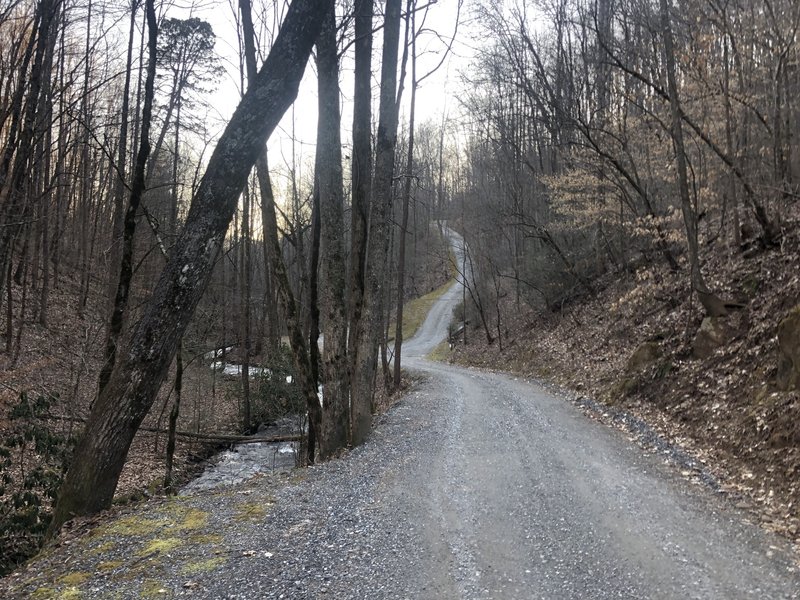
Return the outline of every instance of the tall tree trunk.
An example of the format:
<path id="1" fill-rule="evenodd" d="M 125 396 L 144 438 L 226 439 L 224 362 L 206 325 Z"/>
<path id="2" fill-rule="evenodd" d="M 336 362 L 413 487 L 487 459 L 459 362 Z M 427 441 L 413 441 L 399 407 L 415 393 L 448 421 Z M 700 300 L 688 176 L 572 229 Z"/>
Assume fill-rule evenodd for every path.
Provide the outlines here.
<path id="1" fill-rule="evenodd" d="M 325 10 L 332 0 L 293 0 L 279 34 L 262 69 L 251 83 L 217 144 L 195 195 L 180 237 L 133 332 L 129 347 L 94 405 L 55 504 L 50 534 L 54 534 L 65 521 L 75 516 L 91 514 L 109 506 L 133 438 L 154 400 L 181 338 L 207 285 L 235 208 L 248 176 L 268 137 L 295 98 L 312 47 L 319 33 Z M 152 0 L 148 0 L 148 11 L 155 26 L 155 13 Z"/>
<path id="2" fill-rule="evenodd" d="M 347 318 L 345 300 L 346 277 L 345 272 L 343 179 L 340 130 L 341 120 L 339 102 L 340 95 L 335 13 L 332 5 L 328 11 L 317 44 L 318 98 L 319 114 L 317 136 L 316 167 L 316 186 L 318 190 L 321 246 L 320 301 L 324 339 L 322 362 L 323 404 L 322 430 L 320 436 L 320 453 L 323 458 L 331 456 L 347 445 L 350 419 L 347 343 Z"/>
<path id="3" fill-rule="evenodd" d="M 92 191 L 94 172 L 94 166 L 91 160 L 92 112 L 90 106 L 91 49 L 91 28 L 93 12 L 93 1 L 89 0 L 87 7 L 87 23 L 84 50 L 84 78 L 81 99 L 81 121 L 82 129 L 81 152 L 81 168 L 80 203 L 77 212 L 81 229 L 79 240 L 81 267 L 80 266 L 81 282 L 77 310 L 79 318 L 83 319 L 86 304 L 88 300 L 88 290 L 90 274 L 89 269 L 89 225 L 91 217 Z"/>
<path id="4" fill-rule="evenodd" d="M 701 270 L 699 256 L 697 216 L 690 195 L 688 182 L 687 165 L 682 126 L 682 112 L 677 88 L 674 46 L 669 5 L 669 0 L 660 0 L 661 22 L 664 41 L 665 60 L 671 116 L 671 134 L 676 156 L 678 183 L 682 213 L 687 235 L 691 273 L 692 288 L 709 316 L 718 316 L 728 314 L 723 302 L 709 290 Z"/>
<path id="5" fill-rule="evenodd" d="M 242 417 L 243 432 L 249 433 L 252 427 L 251 412 L 250 381 L 250 364 L 251 334 L 250 319 L 251 275 L 250 234 L 250 195 L 246 186 L 243 198 L 243 206 L 240 271 L 241 275 L 241 325 L 240 329 L 242 349 L 241 372 L 243 412 Z"/>
<path id="6" fill-rule="evenodd" d="M 303 317 L 300 306 L 296 300 L 290 284 L 289 275 L 283 259 L 278 230 L 274 197 L 269 174 L 266 150 L 262 147 L 255 163 L 261 198 L 263 233 L 266 242 L 268 258 L 276 289 L 284 314 L 298 382 L 309 412 L 309 428 L 305 460 L 310 463 L 314 463 L 315 443 L 321 424 L 322 414 L 312 365 L 303 326 Z M 243 17 L 243 28 L 245 40 L 245 56 L 249 82 L 254 80 L 256 68 L 253 25 L 249 0 L 238 0 Z M 325 15 L 320 16 L 320 29 Z M 327 2 L 321 5 L 327 10 Z"/>
<path id="7" fill-rule="evenodd" d="M 266 148 L 256 162 L 256 169 L 261 174 L 258 178 L 260 190 L 262 231 L 262 249 L 264 260 L 264 330 L 265 354 L 268 365 L 277 360 L 280 347 L 280 334 L 278 321 L 277 300 L 275 292 L 275 277 L 272 266 L 271 253 L 271 245 L 267 237 L 268 225 L 267 211 L 271 210 L 266 204 L 273 202 L 271 184 L 269 180 L 269 171 Z M 239 5 L 242 22 L 242 34 L 244 51 L 245 73 L 249 82 L 255 77 L 257 71 L 256 64 L 255 33 L 252 18 L 252 8 L 249 0 L 240 0 Z"/>
<path id="8" fill-rule="evenodd" d="M 183 361 L 182 344 L 179 340 L 176 355 L 176 370 L 174 388 L 175 398 L 169 416 L 167 436 L 165 474 L 163 486 L 169 495 L 174 493 L 172 472 L 176 442 L 177 423 L 180 412 L 182 395 L 183 373 Z"/>
<path id="9" fill-rule="evenodd" d="M 410 1 L 409 4 L 406 19 L 410 19 L 411 39 L 411 87 L 408 143 L 405 179 L 403 183 L 402 213 L 398 245 L 396 322 L 394 352 L 393 386 L 395 390 L 399 389 L 401 382 L 401 363 L 403 336 L 403 309 L 405 290 L 406 240 L 408 233 L 409 209 L 411 193 L 415 136 L 415 120 L 417 81 L 416 70 L 416 34 L 414 14 Z"/>
<path id="10" fill-rule="evenodd" d="M 352 401 L 354 416 L 351 442 L 355 445 L 363 443 L 368 435 L 371 425 L 379 342 L 382 333 L 381 320 L 385 299 L 383 277 L 387 265 L 389 221 L 391 217 L 391 205 L 398 115 L 397 92 L 397 74 L 399 35 L 401 18 L 401 0 L 387 0 L 385 10 L 378 129 L 376 139 L 375 169 L 366 262 L 365 292 L 361 318 L 356 328 L 357 344 L 356 353 L 353 359 Z"/>
<path id="11" fill-rule="evenodd" d="M 133 257 L 137 215 L 145 189 L 145 177 L 147 161 L 151 150 L 149 135 L 151 126 L 157 56 L 157 26 L 153 0 L 148 0 L 145 5 L 148 33 L 148 60 L 141 121 L 140 126 L 140 139 L 128 205 L 124 216 L 123 233 L 120 261 L 115 297 L 105 341 L 104 360 L 99 376 L 98 395 L 102 394 L 110 379 L 116 363 L 117 349 L 122 333 L 125 315 L 127 309 L 133 272 Z"/>
<path id="12" fill-rule="evenodd" d="M 122 252 L 126 191 L 128 134 L 130 105 L 130 94 L 133 54 L 136 25 L 136 17 L 141 0 L 132 0 L 130 4 L 130 18 L 125 77 L 123 89 L 120 126 L 116 168 L 117 174 L 114 185 L 112 235 L 108 271 L 108 293 L 109 313 L 113 312 Z"/>
<path id="13" fill-rule="evenodd" d="M 0 295 L 7 283 L 5 279 L 16 238 L 25 222 L 31 203 L 26 193 L 27 189 L 26 182 L 29 163 L 37 134 L 39 99 L 43 84 L 44 70 L 49 44 L 56 38 L 50 35 L 51 29 L 56 26 L 61 6 L 61 0 L 41 0 L 36 8 L 35 27 L 35 50 L 32 36 L 29 47 L 34 55 L 29 78 L 24 71 L 20 73 L 20 88 L 12 101 L 14 114 L 12 118 L 11 128 L 0 166 Z M 26 80 L 30 82 L 23 112 L 22 107 L 23 93 Z M 31 54 L 27 52 L 22 67 L 27 69 Z"/>
<path id="14" fill-rule="evenodd" d="M 358 333 L 362 327 L 362 315 L 365 290 L 365 273 L 369 217 L 370 211 L 369 206 L 372 190 L 372 166 L 371 129 L 372 125 L 371 90 L 372 31 L 374 0 L 355 0 L 355 76 L 353 106 L 353 134 L 351 176 L 351 250 L 350 257 L 348 323 L 349 321 L 348 348 L 351 383 L 350 396 L 351 414 L 350 439 L 364 440 L 371 427 L 371 406 L 368 398 L 356 398 L 358 388 L 355 384 L 357 364 L 356 360 L 359 337 Z"/>

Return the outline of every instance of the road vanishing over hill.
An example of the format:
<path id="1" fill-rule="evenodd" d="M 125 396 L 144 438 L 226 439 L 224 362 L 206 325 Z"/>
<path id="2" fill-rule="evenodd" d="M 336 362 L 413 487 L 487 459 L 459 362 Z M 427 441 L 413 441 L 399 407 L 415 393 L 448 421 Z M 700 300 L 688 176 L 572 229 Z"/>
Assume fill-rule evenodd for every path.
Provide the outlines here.
<path id="1" fill-rule="evenodd" d="M 436 304 L 417 336 L 406 344 L 407 365 L 422 376 L 419 385 L 379 420 L 369 441 L 343 458 L 283 477 L 260 477 L 229 490 L 198 493 L 137 511 L 132 515 L 38 561 L 17 578 L 18 591 L 50 589 L 61 594 L 72 581 L 83 598 L 193 597 L 197 598 L 380 599 L 779 599 L 800 597 L 800 580 L 789 545 L 746 521 L 747 516 L 705 487 L 686 479 L 660 456 L 646 452 L 621 433 L 587 418 L 576 406 L 533 383 L 505 375 L 428 362 L 422 357 L 441 340 L 453 305 L 462 295 L 457 283 Z"/>

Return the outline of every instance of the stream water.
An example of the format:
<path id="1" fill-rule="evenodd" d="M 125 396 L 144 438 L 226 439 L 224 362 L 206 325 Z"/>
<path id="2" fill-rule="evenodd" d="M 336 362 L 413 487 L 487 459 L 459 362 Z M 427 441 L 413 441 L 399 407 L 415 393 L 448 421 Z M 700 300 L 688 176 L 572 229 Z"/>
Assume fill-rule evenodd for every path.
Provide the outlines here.
<path id="1" fill-rule="evenodd" d="M 275 474 L 289 471 L 295 466 L 299 448 L 296 442 L 267 443 L 256 442 L 238 444 L 233 448 L 215 456 L 203 474 L 189 483 L 181 490 L 181 494 L 190 494 L 196 491 L 237 484 L 259 474 Z M 437 300 L 416 335 L 405 344 L 404 351 L 411 364 L 428 353 L 446 337 L 452 309 L 461 297 L 463 279 L 460 275 L 446 293 Z M 234 347 L 214 350 L 206 354 L 205 358 L 211 362 L 211 367 L 230 377 L 241 377 L 242 365 L 221 361 Z M 300 433 L 300 418 L 284 418 L 273 425 L 260 428 L 257 437 L 269 437 L 290 435 Z M 458 265 L 464 265 L 464 242 L 460 235 L 446 227 L 444 231 L 449 240 Z M 252 378 L 270 372 L 264 368 L 251 366 L 248 371 Z M 322 389 L 318 392 L 322 403 Z M 287 377 L 287 383 L 292 383 L 291 377 Z"/>
<path id="2" fill-rule="evenodd" d="M 276 443 L 260 442 L 238 443 L 232 448 L 214 456 L 202 474 L 184 486 L 179 495 L 188 495 L 198 491 L 233 485 L 243 482 L 257 475 L 271 475 L 288 472 L 295 467 L 299 448 L 298 442 L 280 442 Z M 254 438 L 265 438 L 298 434 L 300 430 L 300 417 L 282 419 L 275 424 L 260 427 Z"/>

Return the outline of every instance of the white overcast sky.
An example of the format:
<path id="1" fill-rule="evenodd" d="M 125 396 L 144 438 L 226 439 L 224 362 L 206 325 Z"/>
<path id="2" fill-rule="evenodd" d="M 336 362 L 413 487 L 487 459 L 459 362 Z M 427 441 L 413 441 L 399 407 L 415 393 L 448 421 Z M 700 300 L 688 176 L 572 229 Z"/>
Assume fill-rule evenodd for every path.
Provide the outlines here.
<path id="1" fill-rule="evenodd" d="M 289 110 L 269 143 L 271 167 L 288 172 L 294 147 L 297 169 L 302 170 L 313 161 L 317 113 L 316 85 L 313 58 L 309 63 L 294 110 Z M 219 83 L 219 87 L 210 99 L 212 113 L 209 117 L 209 125 L 212 131 L 220 132 L 235 108 L 239 100 L 238 47 L 233 9 L 229 0 L 209 1 L 201 8 L 190 12 L 210 22 L 217 36 L 216 47 L 228 71 Z M 422 122 L 428 119 L 441 120 L 443 114 L 458 110 L 454 98 L 460 87 L 458 70 L 467 68 L 472 52 L 470 27 L 464 23 L 468 20 L 469 0 L 465 0 L 461 13 L 461 23 L 453 50 L 439 70 L 423 82 L 417 93 L 417 121 Z M 458 10 L 458 0 L 438 0 L 430 9 L 425 25 L 427 29 L 436 30 L 442 38 L 448 39 L 452 36 Z M 352 87 L 352 53 L 343 60 L 341 77 L 343 117 L 343 140 L 345 155 L 349 154 Z M 440 62 L 444 46 L 442 40 L 427 32 L 418 40 L 418 76 L 426 73 Z M 382 37 L 379 31 L 374 41 L 373 86 L 377 96 Z M 171 8 L 166 10 L 166 15 L 184 18 L 190 14 L 186 9 Z M 410 74 L 407 79 L 404 100 L 409 98 Z M 377 100 L 372 111 L 377 118 Z M 376 13 L 375 24 L 379 24 L 381 17 Z M 383 13 L 381 2 L 375 11 Z M 292 145 L 292 128 L 295 141 Z M 301 172 L 299 176 L 309 175 Z"/>

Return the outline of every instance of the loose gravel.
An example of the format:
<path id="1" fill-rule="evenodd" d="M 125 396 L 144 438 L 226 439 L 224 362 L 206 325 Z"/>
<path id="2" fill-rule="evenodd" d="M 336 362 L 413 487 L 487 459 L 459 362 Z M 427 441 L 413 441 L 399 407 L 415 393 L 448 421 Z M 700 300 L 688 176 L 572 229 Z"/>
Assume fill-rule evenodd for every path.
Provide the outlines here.
<path id="1" fill-rule="evenodd" d="M 284 475 L 260 476 L 221 490 L 200 490 L 166 502 L 147 504 L 42 557 L 12 579 L 6 597 L 101 598 L 182 597 L 243 599 L 278 598 L 394 599 L 399 598 L 527 599 L 580 598 L 797 598 L 800 582 L 788 546 L 748 522 L 705 487 L 687 482 L 657 456 L 647 455 L 617 432 L 585 418 L 577 408 L 534 385 L 504 375 L 411 361 L 427 373 L 425 381 L 378 421 L 370 442 L 329 463 Z"/>
<path id="2" fill-rule="evenodd" d="M 378 421 L 369 442 L 335 461 L 282 474 L 259 473 L 241 484 L 194 490 L 171 500 L 145 504 L 45 553 L 0 586 L 0 598 L 170 598 L 183 597 L 233 599 L 525 599 L 800 599 L 800 578 L 792 549 L 782 540 L 762 530 L 705 485 L 682 478 L 664 452 L 648 454 L 618 431 L 586 418 L 580 408 L 537 385 L 510 376 L 431 363 L 420 358 L 440 340 L 451 305 L 461 295 L 455 286 L 437 305 L 408 349 L 407 365 L 424 375 L 419 385 Z"/>

